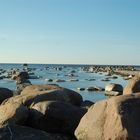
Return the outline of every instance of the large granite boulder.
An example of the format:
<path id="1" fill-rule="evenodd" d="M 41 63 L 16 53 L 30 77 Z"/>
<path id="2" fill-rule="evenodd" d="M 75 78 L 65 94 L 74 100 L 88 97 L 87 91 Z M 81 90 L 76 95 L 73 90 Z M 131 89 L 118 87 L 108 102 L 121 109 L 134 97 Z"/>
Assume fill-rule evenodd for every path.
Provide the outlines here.
<path id="1" fill-rule="evenodd" d="M 131 79 L 129 81 L 126 87 L 124 88 L 123 92 L 124 96 L 126 94 L 130 94 L 140 92 L 140 77 L 134 76 L 136 77 L 134 77 Z"/>
<path id="2" fill-rule="evenodd" d="M 10 90 L 6 88 L 0 88 L 0 104 L 6 99 L 12 97 L 13 95 L 13 91 Z"/>
<path id="3" fill-rule="evenodd" d="M 113 97 L 107 100 L 100 101 L 94 104 L 88 111 L 81 120 L 75 132 L 75 135 L 78 140 L 139 140 L 140 138 L 140 93 L 136 94 L 130 95 L 124 95 L 116 97 Z"/>
<path id="4" fill-rule="evenodd" d="M 80 121 L 80 120 L 86 112 L 88 110 L 78 107 L 74 106 L 68 103 L 57 101 L 46 101 L 44 102 L 40 102 L 36 104 L 31 107 L 30 112 L 29 119 L 27 124 L 32 127 L 35 128 L 43 130 L 48 132 L 59 133 L 74 134 L 74 132 Z"/>
<path id="5" fill-rule="evenodd" d="M 30 94 L 47 93 L 45 94 L 49 93 L 50 95 L 47 96 L 52 96 L 48 98 L 51 98 L 52 97 L 53 98 L 49 100 L 57 100 L 64 101 L 70 103 L 74 105 L 80 106 L 83 100 L 81 95 L 78 93 L 72 90 L 60 87 L 57 85 L 31 85 L 27 87 L 21 92 L 21 95 Z"/>
<path id="6" fill-rule="evenodd" d="M 11 104 L 12 103 L 8 103 L 4 105 L 1 105 L 0 108 L 0 127 L 3 127 L 4 125 L 11 124 L 24 124 L 24 123 L 28 117 L 28 111 L 27 107 L 24 106 L 17 103 Z"/>
<path id="7" fill-rule="evenodd" d="M 40 88 L 36 88 L 32 89 L 32 87 L 37 87 L 39 86 L 30 86 L 28 87 L 26 87 L 21 94 L 4 101 L 2 104 L 4 104 L 8 102 L 17 102 L 21 104 L 24 104 L 26 106 L 30 106 L 31 104 L 35 104 L 39 102 L 45 101 L 49 101 L 53 100 L 66 102 L 71 104 L 73 105 L 80 106 L 83 101 L 82 96 L 78 93 L 76 92 L 65 88 L 57 87 L 59 89 L 49 90 L 44 87 L 45 86 L 40 86 L 39 87 Z M 26 89 L 30 89 L 30 88 L 31 87 L 31 91 Z"/>
<path id="8" fill-rule="evenodd" d="M 75 138 L 74 137 L 61 134 L 54 134 L 43 132 L 45 131 L 38 130 L 31 128 L 23 126 L 13 125 L 8 125 L 2 128 L 0 128 L 0 140 L 75 140 Z"/>

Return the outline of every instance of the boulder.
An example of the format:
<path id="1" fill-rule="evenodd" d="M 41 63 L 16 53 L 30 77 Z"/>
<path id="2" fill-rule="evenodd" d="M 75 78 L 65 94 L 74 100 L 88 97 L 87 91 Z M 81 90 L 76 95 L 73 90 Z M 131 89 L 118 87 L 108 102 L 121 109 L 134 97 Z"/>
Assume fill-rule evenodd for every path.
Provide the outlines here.
<path id="1" fill-rule="evenodd" d="M 47 132 L 60 133 L 70 134 L 74 134 L 74 132 L 80 121 L 80 120 L 86 112 L 86 109 L 83 109 L 72 105 L 64 102 L 56 101 L 43 101 L 45 102 L 40 102 L 36 104 L 31 107 L 30 112 L 29 119 L 27 124 L 32 127 L 35 128 L 43 130 Z M 72 114 L 74 115 L 72 118 Z"/>
<path id="2" fill-rule="evenodd" d="M 116 97 L 113 97 L 107 100 L 100 101 L 96 103 L 92 106 L 91 107 L 81 120 L 75 132 L 75 135 L 78 140 L 139 140 L 140 138 L 140 93 L 136 94 L 130 95 L 124 95 Z"/>
<path id="3" fill-rule="evenodd" d="M 31 128 L 23 126 L 13 125 L 8 125 L 2 128 L 0 128 L 0 139 L 3 140 L 75 140 L 75 138 L 71 136 L 69 136 L 62 134 L 54 134 L 43 132 L 45 131 L 38 130 Z"/>
<path id="4" fill-rule="evenodd" d="M 112 92 L 113 91 L 118 92 L 122 94 L 123 90 L 123 89 L 122 85 L 113 83 L 109 83 L 111 84 L 106 85 L 105 90 L 107 92 Z"/>
<path id="5" fill-rule="evenodd" d="M 17 103 L 12 104 L 10 103 L 3 105 L 0 106 L 0 127 L 2 127 L 7 124 L 24 124 L 24 123 L 26 120 L 28 116 L 28 109 L 24 106 Z"/>
<path id="6" fill-rule="evenodd" d="M 49 85 L 32 85 L 27 87 L 23 90 L 21 94 L 23 95 L 24 94 L 28 94 L 32 93 L 31 94 L 35 93 L 39 94 L 37 93 L 41 94 L 44 93 L 44 95 L 46 91 L 46 93 L 50 93 L 50 95 L 48 95 L 49 96 L 48 98 L 53 98 L 49 100 L 58 100 L 70 103 L 74 105 L 79 105 L 77 106 L 81 105 L 82 101 L 83 101 L 82 96 L 78 93 L 72 90 L 60 87 L 59 86 L 54 84 L 54 85 L 49 84 L 51 85 Z M 46 96 L 47 97 L 47 94 Z"/>
<path id="7" fill-rule="evenodd" d="M 81 95 L 78 93 L 74 91 L 64 88 L 56 86 L 42 85 L 38 86 L 40 85 L 34 86 L 36 85 L 32 85 L 27 87 L 21 92 L 21 95 L 16 96 L 9 99 L 10 100 L 6 100 L 1 104 L 4 104 L 8 102 L 17 102 L 21 104 L 23 104 L 27 106 L 30 106 L 31 104 L 35 104 L 39 102 L 46 101 L 48 101 L 53 100 L 66 102 L 77 106 L 80 106 L 83 100 Z M 54 90 L 47 90 L 53 88 L 54 86 Z"/>
<path id="8" fill-rule="evenodd" d="M 123 94 L 130 94 L 140 92 L 140 77 L 135 77 L 137 76 L 133 77 L 133 78 L 129 80 L 128 84 L 126 86 L 123 91 Z"/>
<path id="9" fill-rule="evenodd" d="M 13 91 L 10 90 L 6 88 L 0 88 L 0 104 L 6 99 L 12 97 L 13 95 Z"/>

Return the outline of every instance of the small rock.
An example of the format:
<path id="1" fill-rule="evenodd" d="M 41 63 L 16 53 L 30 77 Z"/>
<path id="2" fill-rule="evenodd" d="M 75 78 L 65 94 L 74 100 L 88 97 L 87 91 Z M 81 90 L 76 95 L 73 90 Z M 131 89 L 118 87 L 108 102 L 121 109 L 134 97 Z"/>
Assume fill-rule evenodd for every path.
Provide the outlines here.
<path id="1" fill-rule="evenodd" d="M 77 88 L 77 90 L 82 91 L 86 90 L 84 89 L 86 88 Z"/>

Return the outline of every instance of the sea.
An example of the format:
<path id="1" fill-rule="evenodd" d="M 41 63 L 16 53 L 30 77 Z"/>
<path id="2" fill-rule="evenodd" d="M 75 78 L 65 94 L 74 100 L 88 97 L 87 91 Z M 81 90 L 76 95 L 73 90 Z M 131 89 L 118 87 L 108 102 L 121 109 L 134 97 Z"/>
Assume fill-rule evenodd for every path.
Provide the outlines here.
<path id="1" fill-rule="evenodd" d="M 123 77 L 116 76 L 119 78 L 115 79 L 110 79 L 110 81 L 101 81 L 106 78 L 106 73 L 92 73 L 86 72 L 81 70 L 81 68 L 87 66 L 91 66 L 89 65 L 70 65 L 46 64 L 28 64 L 28 68 L 31 68 L 35 76 L 40 77 L 37 79 L 30 79 L 31 83 L 36 85 L 45 84 L 58 84 L 58 85 L 75 91 L 82 95 L 83 99 L 85 100 L 89 100 L 94 102 L 108 98 L 107 96 L 106 98 L 104 91 L 97 91 L 99 92 L 94 91 L 90 91 L 86 90 L 87 88 L 92 87 L 96 87 L 94 86 L 105 88 L 106 85 L 110 83 L 115 83 L 120 84 L 124 87 L 125 87 L 128 81 L 123 79 Z M 0 87 L 3 87 L 8 88 L 12 90 L 16 90 L 16 84 L 14 80 L 4 78 L 6 79 L 0 79 Z M 5 74 L 12 69 L 18 69 L 22 70 L 24 68 L 23 64 L 0 64 L 0 69 L 6 70 Z M 56 78 L 57 79 L 65 80 L 65 82 L 55 82 Z M 86 89 L 84 91 L 80 91 L 76 88 L 84 88 Z M 48 79 L 51 79 L 55 81 L 53 82 L 48 82 L 47 78 Z M 69 76 L 72 72 L 74 76 Z M 58 70 L 58 68 L 63 68 L 60 70 Z"/>

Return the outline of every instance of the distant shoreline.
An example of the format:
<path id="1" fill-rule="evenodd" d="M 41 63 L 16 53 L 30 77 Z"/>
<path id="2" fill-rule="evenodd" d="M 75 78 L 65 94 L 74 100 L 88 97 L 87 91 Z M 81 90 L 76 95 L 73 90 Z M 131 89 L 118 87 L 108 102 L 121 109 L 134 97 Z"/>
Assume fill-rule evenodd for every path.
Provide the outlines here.
<path id="1" fill-rule="evenodd" d="M 140 71 L 132 71 L 124 70 L 120 70 L 115 72 L 119 72 L 120 74 L 127 75 L 131 75 L 140 76 Z"/>
<path id="2" fill-rule="evenodd" d="M 65 64 L 59 63 L 61 64 L 49 63 L 13 63 L 15 62 L 11 63 L 6 63 L 2 62 L 4 63 L 0 63 L 1 66 L 1 64 L 3 65 L 7 64 L 5 65 L 14 65 L 12 64 L 20 65 L 24 64 L 33 65 L 72 65 L 85 66 L 127 66 L 130 67 L 128 66 L 140 67 L 140 65 L 136 64 L 137 65 L 133 64 L 132 65 L 130 64 L 117 64 L 119 65 L 115 64 Z"/>

